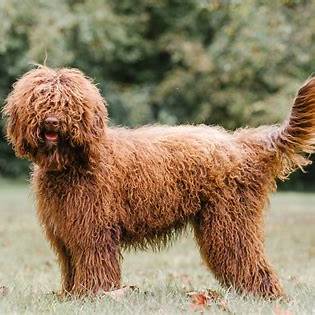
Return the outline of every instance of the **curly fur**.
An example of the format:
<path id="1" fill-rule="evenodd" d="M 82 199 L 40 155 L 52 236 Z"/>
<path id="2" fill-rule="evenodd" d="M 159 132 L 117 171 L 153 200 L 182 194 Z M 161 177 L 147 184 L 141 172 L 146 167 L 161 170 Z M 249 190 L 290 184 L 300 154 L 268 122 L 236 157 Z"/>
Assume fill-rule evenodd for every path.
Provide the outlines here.
<path id="1" fill-rule="evenodd" d="M 27 73 L 17 82 L 8 98 L 4 111 L 7 121 L 7 136 L 18 156 L 27 158 L 34 162 L 33 183 L 37 198 L 38 215 L 47 237 L 56 253 L 61 267 L 63 292 L 81 296 L 120 287 L 120 269 L 121 249 L 125 247 L 145 248 L 150 247 L 157 249 L 166 244 L 188 224 L 192 226 L 204 261 L 223 285 L 233 287 L 237 290 L 269 298 L 277 298 L 284 294 L 278 278 L 266 258 L 263 243 L 263 218 L 269 192 L 276 189 L 276 178 L 284 179 L 295 169 L 309 163 L 303 152 L 312 153 L 314 149 L 315 111 L 315 79 L 311 79 L 302 87 L 297 96 L 289 119 L 281 126 L 270 126 L 253 129 L 240 129 L 233 133 L 218 127 L 200 126 L 180 126 L 176 127 L 150 126 L 134 129 L 108 127 L 105 103 L 95 85 L 78 70 L 40 67 Z M 42 125 L 46 118 L 53 115 L 60 123 L 58 130 L 58 143 L 52 146 L 47 144 L 44 138 Z"/>

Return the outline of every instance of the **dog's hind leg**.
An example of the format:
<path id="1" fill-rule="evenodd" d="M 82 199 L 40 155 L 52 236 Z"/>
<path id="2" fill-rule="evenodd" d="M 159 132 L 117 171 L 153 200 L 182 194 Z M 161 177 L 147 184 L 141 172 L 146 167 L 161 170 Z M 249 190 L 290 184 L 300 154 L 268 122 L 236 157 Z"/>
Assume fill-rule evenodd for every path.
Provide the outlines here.
<path id="1" fill-rule="evenodd" d="M 261 227 L 262 223 L 262 213 L 256 212 L 249 209 L 238 209 L 230 211 L 223 205 L 218 204 L 215 209 L 211 207 L 205 208 L 196 219 L 194 223 L 195 236 L 198 244 L 199 244 L 202 257 L 208 266 L 214 273 L 217 279 L 225 286 L 232 287 L 237 291 L 245 293 L 249 293 L 267 298 L 278 298 L 284 295 L 279 280 L 266 259 L 264 252 Z"/>

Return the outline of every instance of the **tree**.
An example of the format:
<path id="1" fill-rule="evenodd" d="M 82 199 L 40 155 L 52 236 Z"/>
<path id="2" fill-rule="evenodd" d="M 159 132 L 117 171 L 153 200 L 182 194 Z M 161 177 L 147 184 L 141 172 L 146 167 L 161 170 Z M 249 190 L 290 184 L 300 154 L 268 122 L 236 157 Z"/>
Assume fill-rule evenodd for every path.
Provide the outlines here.
<path id="1" fill-rule="evenodd" d="M 95 79 L 109 103 L 109 110 L 112 123 L 134 126 L 156 122 L 172 124 L 191 123 L 221 124 L 227 128 L 234 129 L 244 125 L 255 126 L 264 123 L 280 122 L 287 114 L 293 97 L 298 87 L 315 69 L 314 49 L 315 7 L 313 1 L 283 0 L 274 1 L 174 0 L 107 0 L 27 1 L 5 0 L 1 2 L 1 20 L 4 26 L 0 32 L 0 72 L 2 79 L 0 86 L 0 96 L 3 101 L 14 79 L 30 68 L 29 63 L 43 63 L 45 59 L 49 66 L 73 66 L 79 68 Z M 13 159 L 2 140 L 1 153 L 5 161 Z"/>

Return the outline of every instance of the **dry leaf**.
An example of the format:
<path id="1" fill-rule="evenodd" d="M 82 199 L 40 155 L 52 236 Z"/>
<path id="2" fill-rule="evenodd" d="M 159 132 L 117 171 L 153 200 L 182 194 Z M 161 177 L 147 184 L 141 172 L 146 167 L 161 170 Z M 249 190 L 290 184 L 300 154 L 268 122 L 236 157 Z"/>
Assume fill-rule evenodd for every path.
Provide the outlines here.
<path id="1" fill-rule="evenodd" d="M 209 307 L 214 304 L 216 305 L 222 310 L 226 312 L 231 313 L 227 306 L 227 302 L 226 302 L 221 294 L 213 290 L 208 289 L 207 291 L 195 292 L 190 292 L 186 294 L 191 298 L 191 303 L 190 308 L 194 311 L 203 311 L 208 307 Z"/>
<path id="2" fill-rule="evenodd" d="M 3 297 L 8 295 L 9 293 L 9 288 L 5 286 L 0 286 L 0 297 Z"/>
<path id="3" fill-rule="evenodd" d="M 190 307 L 192 311 L 204 311 L 207 306 L 209 306 L 208 302 L 208 298 L 206 293 L 204 292 L 189 292 L 188 295 L 191 299 L 191 302 Z"/>

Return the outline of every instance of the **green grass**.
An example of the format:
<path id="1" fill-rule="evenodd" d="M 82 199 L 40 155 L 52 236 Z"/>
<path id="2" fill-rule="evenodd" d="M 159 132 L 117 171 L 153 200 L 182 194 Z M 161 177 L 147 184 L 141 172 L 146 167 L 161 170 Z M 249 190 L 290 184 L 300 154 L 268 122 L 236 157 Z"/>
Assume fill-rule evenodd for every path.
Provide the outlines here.
<path id="1" fill-rule="evenodd" d="M 0 183 L 0 286 L 8 287 L 8 292 L 0 294 L 0 314 L 125 314 L 183 314 L 191 312 L 190 299 L 186 296 L 186 292 L 210 288 L 218 291 L 223 295 L 231 312 L 237 314 L 315 314 L 315 194 L 279 193 L 273 196 L 271 203 L 271 210 L 267 212 L 266 231 L 267 236 L 266 240 L 267 252 L 284 285 L 285 289 L 291 300 L 287 302 L 268 302 L 250 297 L 241 297 L 220 287 L 216 281 L 203 265 L 191 236 L 185 237 L 168 249 L 158 253 L 146 252 L 126 253 L 123 265 L 123 284 L 139 286 L 139 291 L 131 292 L 118 301 L 105 297 L 94 300 L 76 300 L 60 301 L 53 292 L 59 289 L 59 273 L 55 257 L 43 237 L 35 214 L 33 197 L 28 187 L 11 183 Z M 204 312 L 212 314 L 225 313 L 221 309 L 211 304 Z"/>

